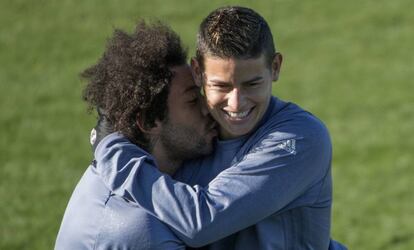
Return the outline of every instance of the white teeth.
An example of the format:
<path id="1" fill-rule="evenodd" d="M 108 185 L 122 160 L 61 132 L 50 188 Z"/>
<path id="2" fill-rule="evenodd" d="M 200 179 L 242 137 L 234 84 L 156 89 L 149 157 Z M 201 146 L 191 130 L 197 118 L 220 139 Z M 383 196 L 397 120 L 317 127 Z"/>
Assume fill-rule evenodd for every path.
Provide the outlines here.
<path id="1" fill-rule="evenodd" d="M 232 118 L 237 118 L 239 119 L 244 118 L 248 115 L 249 111 L 250 110 L 243 112 L 234 112 L 226 111 L 227 114 Z"/>

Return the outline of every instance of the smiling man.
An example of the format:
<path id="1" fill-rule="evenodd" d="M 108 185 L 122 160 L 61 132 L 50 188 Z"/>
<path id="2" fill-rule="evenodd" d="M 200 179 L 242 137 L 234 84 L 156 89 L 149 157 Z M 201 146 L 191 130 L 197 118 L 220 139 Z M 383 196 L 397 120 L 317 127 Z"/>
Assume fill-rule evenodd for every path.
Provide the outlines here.
<path id="1" fill-rule="evenodd" d="M 332 152 L 329 134 L 323 123 L 313 115 L 293 103 L 285 102 L 272 95 L 272 82 L 278 80 L 282 62 L 281 54 L 276 52 L 271 31 L 266 21 L 257 13 L 250 9 L 236 6 L 216 9 L 205 18 L 201 24 L 198 35 L 196 59 L 191 61 L 197 84 L 203 89 L 208 109 L 219 125 L 219 137 L 214 154 L 198 160 L 187 162 L 174 179 L 159 172 L 156 168 L 140 164 L 138 149 L 131 146 L 127 139 L 105 137 L 96 148 L 97 171 L 109 176 L 116 176 L 121 170 L 128 178 L 121 179 L 107 178 L 106 183 L 113 192 L 157 217 L 171 228 L 177 236 L 189 246 L 198 247 L 208 244 L 210 249 L 346 249 L 330 238 L 332 195 L 331 162 Z"/>
<path id="2" fill-rule="evenodd" d="M 278 52 L 275 56 L 273 64 L 267 65 L 266 59 L 264 55 L 259 56 L 259 58 L 249 59 L 225 58 L 206 57 L 203 62 L 204 68 L 200 70 L 197 61 L 194 61 L 193 66 L 196 72 L 201 72 L 204 78 L 202 80 L 208 106 L 211 114 L 220 125 L 220 138 L 225 140 L 239 137 L 247 134 L 254 130 L 267 110 L 271 96 L 272 88 L 271 82 L 276 80 L 278 76 L 282 58 Z"/>

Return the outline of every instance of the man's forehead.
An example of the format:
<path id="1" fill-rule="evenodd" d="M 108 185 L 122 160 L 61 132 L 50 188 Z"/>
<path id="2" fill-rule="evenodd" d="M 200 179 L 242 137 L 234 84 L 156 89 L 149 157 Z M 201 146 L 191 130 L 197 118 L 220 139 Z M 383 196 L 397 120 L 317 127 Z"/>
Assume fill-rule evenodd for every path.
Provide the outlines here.
<path id="1" fill-rule="evenodd" d="M 205 58 L 204 63 L 205 63 L 203 72 L 205 79 L 211 82 L 222 82 L 235 81 L 248 82 L 262 78 L 263 70 L 268 68 L 262 55 L 261 57 L 255 58 L 240 59 L 236 58 L 227 58 L 209 57 Z"/>
<path id="2" fill-rule="evenodd" d="M 259 55 L 254 57 L 222 57 L 211 55 L 206 55 L 203 59 L 204 66 L 205 66 L 217 63 L 223 63 L 231 65 L 242 64 L 253 64 L 251 63 L 260 64 L 265 64 L 266 62 L 266 55 L 263 53 Z"/>

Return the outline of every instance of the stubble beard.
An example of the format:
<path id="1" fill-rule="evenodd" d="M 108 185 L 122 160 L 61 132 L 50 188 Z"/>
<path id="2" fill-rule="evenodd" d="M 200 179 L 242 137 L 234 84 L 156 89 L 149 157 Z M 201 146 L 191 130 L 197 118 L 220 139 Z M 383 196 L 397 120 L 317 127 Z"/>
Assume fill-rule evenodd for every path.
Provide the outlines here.
<path id="1" fill-rule="evenodd" d="M 182 161 L 196 158 L 210 154 L 212 151 L 212 147 L 211 143 L 208 143 L 204 137 L 192 129 L 184 126 L 175 126 L 167 122 L 163 126 L 159 139 L 166 149 L 168 149 L 167 153 L 170 159 Z"/>

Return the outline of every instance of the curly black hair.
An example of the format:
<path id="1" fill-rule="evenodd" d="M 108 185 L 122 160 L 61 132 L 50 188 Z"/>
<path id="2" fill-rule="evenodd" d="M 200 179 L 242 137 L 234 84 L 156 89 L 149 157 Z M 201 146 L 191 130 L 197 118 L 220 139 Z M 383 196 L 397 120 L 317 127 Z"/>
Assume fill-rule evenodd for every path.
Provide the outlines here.
<path id="1" fill-rule="evenodd" d="M 108 42 L 105 53 L 96 64 L 86 69 L 80 76 L 89 82 L 83 92 L 83 99 L 88 103 L 90 112 L 94 109 L 104 111 L 106 117 L 112 125 L 115 131 L 119 131 L 134 143 L 148 150 L 149 140 L 137 125 L 137 117 L 138 113 L 143 119 L 143 127 L 148 128 L 153 127 L 156 119 L 163 121 L 168 116 L 167 101 L 170 84 L 173 74 L 169 68 L 187 63 L 187 51 L 182 45 L 179 36 L 166 25 L 160 22 L 148 23 L 141 19 L 132 35 L 117 28 Z"/>

